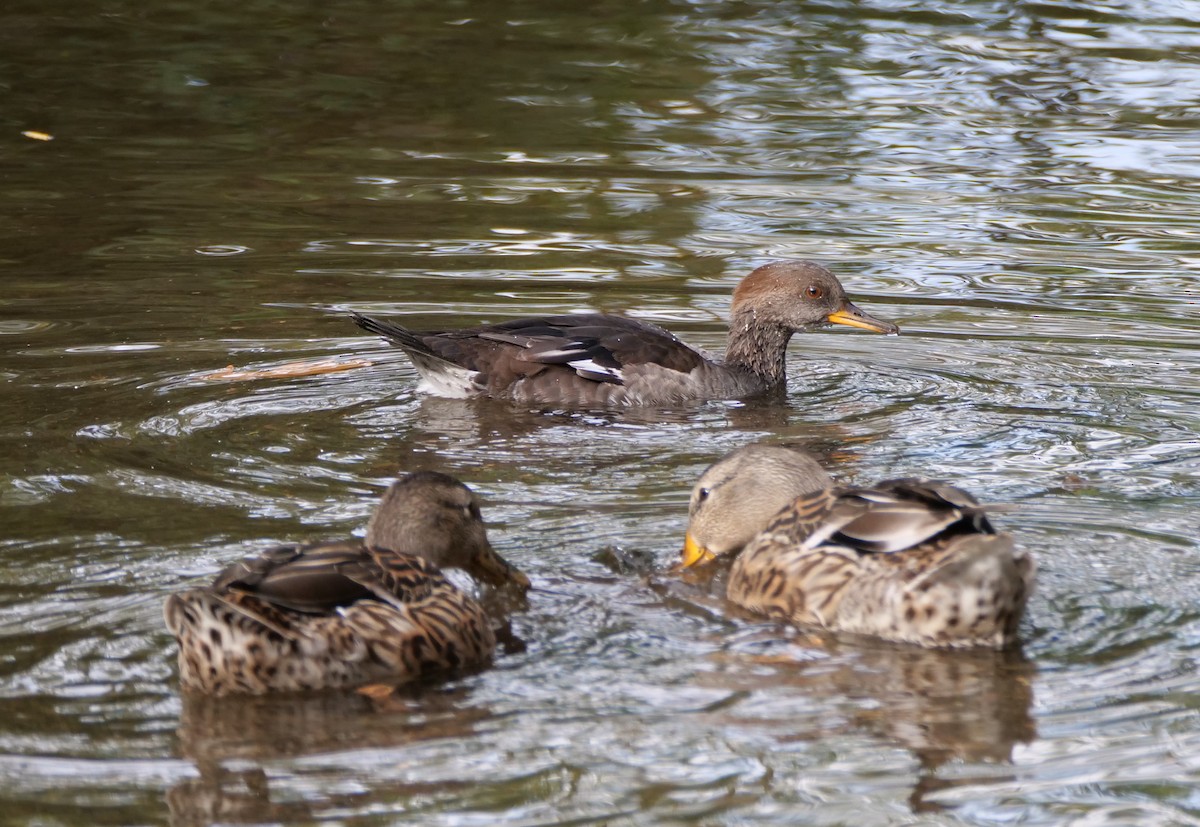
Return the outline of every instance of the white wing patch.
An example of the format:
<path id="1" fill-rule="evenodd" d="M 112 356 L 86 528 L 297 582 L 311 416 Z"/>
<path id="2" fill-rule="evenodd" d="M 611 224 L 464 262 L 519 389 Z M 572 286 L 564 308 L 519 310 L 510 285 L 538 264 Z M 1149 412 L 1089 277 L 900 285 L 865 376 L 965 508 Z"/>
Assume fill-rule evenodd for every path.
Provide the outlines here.
<path id="1" fill-rule="evenodd" d="M 610 367 L 601 365 L 590 359 L 580 359 L 566 363 L 571 367 L 582 377 L 596 381 L 606 381 L 624 384 L 624 377 L 620 368 Z"/>
<path id="2" fill-rule="evenodd" d="M 535 361 L 546 362 L 550 363 L 567 361 L 571 357 L 584 351 L 586 346 L 583 342 L 576 340 L 564 343 L 552 349 L 546 346 L 547 342 L 552 340 L 533 339 L 522 344 L 530 353 Z"/>

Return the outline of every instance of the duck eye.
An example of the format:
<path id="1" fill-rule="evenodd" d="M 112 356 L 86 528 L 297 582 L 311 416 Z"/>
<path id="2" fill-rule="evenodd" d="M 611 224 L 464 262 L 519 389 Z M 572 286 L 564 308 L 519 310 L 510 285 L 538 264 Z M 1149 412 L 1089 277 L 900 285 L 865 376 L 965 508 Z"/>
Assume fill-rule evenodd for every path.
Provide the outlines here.
<path id="1" fill-rule="evenodd" d="M 697 491 L 696 496 L 696 503 L 699 504 L 705 501 L 709 497 L 710 493 L 710 489 L 706 488 L 702 488 Z"/>
<path id="2" fill-rule="evenodd" d="M 807 296 L 812 299 L 820 299 L 823 295 L 824 292 L 820 286 L 814 284 L 810 284 L 806 289 Z"/>

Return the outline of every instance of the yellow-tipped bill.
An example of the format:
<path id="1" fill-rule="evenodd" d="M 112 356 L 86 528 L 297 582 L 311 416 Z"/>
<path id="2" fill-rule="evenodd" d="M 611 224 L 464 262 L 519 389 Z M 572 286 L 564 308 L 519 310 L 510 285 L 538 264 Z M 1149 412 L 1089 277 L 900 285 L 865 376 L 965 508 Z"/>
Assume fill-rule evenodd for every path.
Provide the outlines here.
<path id="1" fill-rule="evenodd" d="M 685 537 L 685 544 L 681 554 L 681 562 L 683 567 L 690 567 L 696 564 L 710 561 L 715 559 L 715 555 L 707 549 L 701 546 L 695 539 L 691 533 L 687 533 Z"/>
<path id="2" fill-rule="evenodd" d="M 840 309 L 826 316 L 829 323 L 849 326 L 886 334 L 897 334 L 901 331 L 898 326 L 890 322 L 880 320 L 870 316 L 847 300 Z"/>

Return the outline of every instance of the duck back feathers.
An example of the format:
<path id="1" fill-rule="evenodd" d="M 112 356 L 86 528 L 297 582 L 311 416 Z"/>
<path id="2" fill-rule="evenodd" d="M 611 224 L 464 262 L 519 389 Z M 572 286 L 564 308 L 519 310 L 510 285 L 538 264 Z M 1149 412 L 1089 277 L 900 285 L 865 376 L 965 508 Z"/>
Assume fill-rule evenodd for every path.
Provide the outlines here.
<path id="1" fill-rule="evenodd" d="M 167 626 L 180 642 L 180 681 L 185 688 L 215 695 L 352 687 L 376 681 L 403 682 L 487 664 L 495 648 L 495 637 L 487 616 L 477 602 L 453 586 L 437 568 L 420 558 L 396 554 L 383 565 L 371 551 L 349 544 L 317 544 L 309 546 L 283 546 L 224 570 L 212 587 L 171 595 L 164 610 Z M 349 570 L 364 569 L 386 574 L 379 582 L 341 574 L 337 560 Z"/>

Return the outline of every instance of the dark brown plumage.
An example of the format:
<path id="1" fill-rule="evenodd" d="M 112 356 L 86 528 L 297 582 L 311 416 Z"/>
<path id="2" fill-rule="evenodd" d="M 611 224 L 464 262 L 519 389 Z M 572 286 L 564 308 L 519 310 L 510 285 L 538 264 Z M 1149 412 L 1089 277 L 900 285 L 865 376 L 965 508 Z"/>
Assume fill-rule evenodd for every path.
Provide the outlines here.
<path id="1" fill-rule="evenodd" d="M 372 681 L 404 682 L 428 675 L 484 665 L 497 644 L 489 619 L 476 601 L 449 582 L 439 567 L 458 567 L 487 582 L 528 588 L 529 580 L 497 555 L 489 545 L 475 495 L 456 479 L 431 471 L 406 476 L 389 487 L 369 525 L 364 542 L 340 541 L 280 546 L 227 567 L 210 586 L 173 594 L 163 607 L 167 626 L 178 639 L 181 683 L 187 688 L 215 695 L 355 686 Z"/>
<path id="2" fill-rule="evenodd" d="M 416 331 L 356 313 L 351 316 L 361 328 L 380 335 L 407 352 L 424 379 L 423 388 L 439 395 L 458 397 L 486 395 L 526 403 L 580 407 L 610 405 L 668 405 L 694 400 L 743 398 L 778 388 L 786 382 L 786 348 L 793 333 L 829 324 L 843 324 L 883 333 L 898 333 L 895 324 L 874 319 L 853 305 L 835 275 L 813 262 L 777 262 L 755 269 L 734 291 L 728 345 L 724 361 L 715 361 L 657 325 L 621 317 L 593 314 L 529 318 L 475 328 L 445 331 Z"/>

